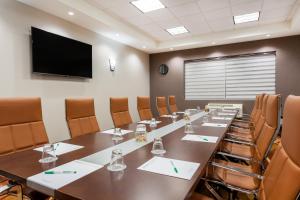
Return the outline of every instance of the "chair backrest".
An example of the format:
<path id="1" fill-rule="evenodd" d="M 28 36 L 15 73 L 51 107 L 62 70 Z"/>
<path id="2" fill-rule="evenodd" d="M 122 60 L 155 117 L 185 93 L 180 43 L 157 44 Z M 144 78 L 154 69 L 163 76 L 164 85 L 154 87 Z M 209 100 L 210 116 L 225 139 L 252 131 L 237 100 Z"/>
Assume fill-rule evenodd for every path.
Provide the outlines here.
<path id="1" fill-rule="evenodd" d="M 260 96 L 259 94 L 259 98 L 257 110 L 254 117 L 253 122 L 255 126 L 258 121 L 262 112 L 263 99 L 264 99 L 265 94 L 261 94 Z"/>
<path id="2" fill-rule="evenodd" d="M 300 132 L 300 96 L 289 96 L 286 100 L 284 109 L 283 118 L 283 122 L 281 143 L 275 152 L 264 174 L 264 178 L 261 183 L 259 193 L 259 200 L 295 200 L 300 190 Z"/>
<path id="3" fill-rule="evenodd" d="M 269 146 L 271 145 L 272 139 L 274 135 L 279 127 L 278 120 L 279 113 L 280 97 L 279 95 L 269 95 L 267 102 L 266 111 L 265 122 L 261 131 L 261 132 L 258 137 L 256 142 L 257 148 L 257 155 L 259 160 L 263 160 L 264 159 Z"/>
<path id="4" fill-rule="evenodd" d="M 151 120 L 149 119 L 153 118 L 152 111 L 151 113 L 150 97 L 144 97 L 140 96 L 138 97 L 137 98 L 137 109 L 141 120 Z"/>
<path id="5" fill-rule="evenodd" d="M 250 119 L 253 120 L 255 115 L 256 115 L 256 114 L 258 107 L 259 95 L 256 96 L 256 97 L 252 111 L 250 115 Z"/>
<path id="6" fill-rule="evenodd" d="M 168 115 L 169 114 L 166 103 L 166 98 L 164 97 L 156 97 L 156 104 L 157 110 L 159 114 L 159 116 L 166 115 Z"/>
<path id="7" fill-rule="evenodd" d="M 48 139 L 47 135 L 43 121 L 42 115 L 41 100 L 40 98 L 2 98 L 0 101 L 0 155 L 8 154 L 42 145 L 43 144 L 48 143 Z"/>
<path id="8" fill-rule="evenodd" d="M 265 108 L 267 108 L 267 104 L 269 95 L 264 95 L 262 103 L 263 103 L 262 107 L 262 111 L 258 121 L 253 132 L 253 136 L 255 140 L 257 139 L 261 132 L 263 127 L 266 120 L 265 116 L 266 116 L 267 109 Z"/>
<path id="9" fill-rule="evenodd" d="M 66 118 L 67 122 L 70 132 L 71 137 L 74 138 L 83 135 L 99 132 L 100 130 L 95 113 L 94 104 L 94 99 L 90 98 L 86 99 L 67 99 L 65 100 L 66 112 Z"/>
<path id="10" fill-rule="evenodd" d="M 129 112 L 128 99 L 129 98 L 110 98 L 110 110 L 113 122 L 115 127 L 120 127 L 132 123 L 132 119 Z"/>
<path id="11" fill-rule="evenodd" d="M 176 99 L 175 96 L 169 96 L 168 99 L 169 108 L 171 113 L 177 112 L 178 110 L 176 103 Z"/>

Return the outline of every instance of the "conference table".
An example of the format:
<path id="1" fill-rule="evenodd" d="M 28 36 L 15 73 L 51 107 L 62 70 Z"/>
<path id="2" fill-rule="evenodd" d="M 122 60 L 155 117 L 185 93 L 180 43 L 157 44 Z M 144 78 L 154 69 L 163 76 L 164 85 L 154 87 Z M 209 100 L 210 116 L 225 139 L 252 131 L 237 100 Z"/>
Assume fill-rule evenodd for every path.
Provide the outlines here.
<path id="1" fill-rule="evenodd" d="M 231 115 L 226 120 L 222 119 L 210 119 L 209 123 L 218 123 L 226 125 L 222 127 L 203 126 L 203 116 L 208 114 L 204 112 L 195 111 L 191 118 L 191 120 L 195 134 L 219 137 L 215 143 L 188 141 L 181 140 L 186 134 L 184 130 L 185 121 L 180 113 L 178 119 L 174 124 L 171 118 L 167 117 L 160 117 L 156 119 L 161 121 L 154 130 L 147 125 L 148 132 L 150 139 L 146 143 L 131 147 L 132 149 L 124 152 L 124 163 L 128 166 L 125 170 L 118 172 L 112 172 L 107 170 L 107 159 L 102 158 L 106 152 L 121 145 L 125 146 L 135 141 L 135 136 L 134 132 L 124 135 L 124 139 L 117 144 L 112 139 L 112 135 L 103 133 L 90 134 L 63 141 L 63 143 L 73 144 L 83 146 L 83 148 L 58 156 L 58 160 L 49 164 L 42 164 L 38 162 L 41 157 L 41 152 L 31 149 L 0 157 L 0 174 L 34 189 L 52 196 L 57 199 L 75 200 L 76 199 L 98 200 L 102 199 L 107 200 L 177 200 L 188 199 L 204 174 L 207 164 L 216 151 L 227 130 L 235 116 Z M 67 184 L 52 190 L 38 184 L 29 183 L 30 177 L 56 167 L 78 159 L 82 159 L 89 162 L 95 161 L 96 164 L 103 162 L 103 167 Z M 153 143 L 152 139 L 158 136 L 162 137 L 163 144 L 166 151 L 163 157 L 191 162 L 200 164 L 190 180 L 139 170 L 136 169 L 155 156 L 151 152 Z M 120 128 L 134 131 L 138 123 L 133 123 L 129 125 Z"/>

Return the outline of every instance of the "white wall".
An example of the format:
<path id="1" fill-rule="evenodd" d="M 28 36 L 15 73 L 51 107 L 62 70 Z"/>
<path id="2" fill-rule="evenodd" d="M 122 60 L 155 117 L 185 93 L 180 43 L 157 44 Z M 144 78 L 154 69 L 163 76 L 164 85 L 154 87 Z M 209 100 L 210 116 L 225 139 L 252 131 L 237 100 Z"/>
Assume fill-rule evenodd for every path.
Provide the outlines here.
<path id="1" fill-rule="evenodd" d="M 63 20 L 17 2 L 13 0 L 0 0 L 0 97 L 39 96 L 42 98 L 43 115 L 45 124 L 50 141 L 57 141 L 70 138 L 65 118 L 65 112 L 64 99 L 67 97 L 94 97 L 96 113 L 101 129 L 106 129 L 113 126 L 109 110 L 109 97 L 113 96 L 120 97 L 129 97 L 129 103 L 130 111 L 134 121 L 139 120 L 136 108 L 136 96 L 141 95 L 149 95 L 149 55 L 138 50 L 113 41 L 103 37 L 95 33 Z M 93 79 L 82 79 L 51 76 L 32 75 L 31 70 L 30 27 L 33 26 L 58 34 L 79 40 L 93 45 Z M 110 57 L 115 58 L 117 63 L 117 67 L 114 73 L 110 72 L 108 65 L 108 60 Z"/>

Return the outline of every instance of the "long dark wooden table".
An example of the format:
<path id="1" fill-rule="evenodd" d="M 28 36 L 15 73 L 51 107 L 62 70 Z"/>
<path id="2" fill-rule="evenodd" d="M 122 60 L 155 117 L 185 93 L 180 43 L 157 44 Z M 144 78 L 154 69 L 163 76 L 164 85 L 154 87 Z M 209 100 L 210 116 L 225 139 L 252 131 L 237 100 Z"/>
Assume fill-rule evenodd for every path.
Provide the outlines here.
<path id="1" fill-rule="evenodd" d="M 106 166 L 55 191 L 55 198 L 65 200 L 63 199 L 110 200 L 172 200 L 180 200 L 188 198 L 191 193 L 199 181 L 205 170 L 206 165 L 215 152 L 231 121 L 219 120 L 212 120 L 212 122 L 229 124 L 226 128 L 212 127 L 202 127 L 202 118 L 193 122 L 194 129 L 196 134 L 220 137 L 216 143 L 207 143 L 187 141 L 182 141 L 181 138 L 185 136 L 184 127 L 177 130 L 163 137 L 163 142 L 164 146 L 167 151 L 164 157 L 200 163 L 200 166 L 194 175 L 191 180 L 186 180 L 157 174 L 139 170 L 136 169 L 154 156 L 151 153 L 152 143 L 147 145 L 124 156 L 124 161 L 127 167 L 123 172 L 111 172 L 106 169 Z M 38 162 L 41 157 L 41 152 L 32 150 L 28 150 L 0 157 L 0 175 L 13 179 L 21 183 L 26 184 L 26 179 L 29 177 L 49 169 L 92 154 L 105 149 L 114 145 L 111 134 L 96 133 L 63 141 L 62 142 L 84 146 L 84 148 L 68 153 L 59 156 L 59 158 L 55 163 L 43 165 Z M 162 123 L 158 124 L 157 129 L 173 122 L 168 118 L 158 118 Z M 121 128 L 125 129 L 135 130 L 137 124 L 133 123 L 129 125 Z M 123 142 L 133 138 L 135 133 L 128 133 L 124 138 Z M 149 127 L 146 128 L 150 131 Z"/>

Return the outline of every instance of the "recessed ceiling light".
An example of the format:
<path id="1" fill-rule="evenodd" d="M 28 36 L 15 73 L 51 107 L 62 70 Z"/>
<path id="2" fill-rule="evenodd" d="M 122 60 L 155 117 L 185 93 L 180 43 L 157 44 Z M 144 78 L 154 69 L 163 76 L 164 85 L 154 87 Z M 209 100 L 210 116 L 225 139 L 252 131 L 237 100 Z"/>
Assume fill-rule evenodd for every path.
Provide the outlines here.
<path id="1" fill-rule="evenodd" d="M 173 50 L 172 46 L 171 48 L 168 49 Z"/>
<path id="2" fill-rule="evenodd" d="M 165 6 L 158 0 L 135 0 L 137 1 L 132 1 L 131 4 L 132 4 L 138 8 L 138 9 L 144 13 L 160 9 L 165 8 Z"/>
<path id="3" fill-rule="evenodd" d="M 118 33 L 114 34 L 118 37 L 120 36 Z"/>
<path id="4" fill-rule="evenodd" d="M 70 11 L 69 10 L 68 15 L 73 16 L 74 14 L 74 12 Z"/>
<path id="5" fill-rule="evenodd" d="M 178 27 L 166 29 L 167 31 L 168 32 L 172 35 L 176 35 L 186 33 L 189 31 L 183 26 L 180 26 Z"/>
<path id="6" fill-rule="evenodd" d="M 266 37 L 270 37 L 272 35 L 270 34 L 266 34 Z"/>
<path id="7" fill-rule="evenodd" d="M 213 45 L 214 45 L 217 43 L 215 42 L 210 43 Z"/>
<path id="8" fill-rule="evenodd" d="M 247 22 L 258 21 L 260 16 L 260 12 L 255 12 L 253 13 L 252 13 L 241 15 L 234 16 L 234 23 L 237 24 L 243 23 Z"/>
<path id="9" fill-rule="evenodd" d="M 141 48 L 145 49 L 148 47 L 144 46 Z"/>

